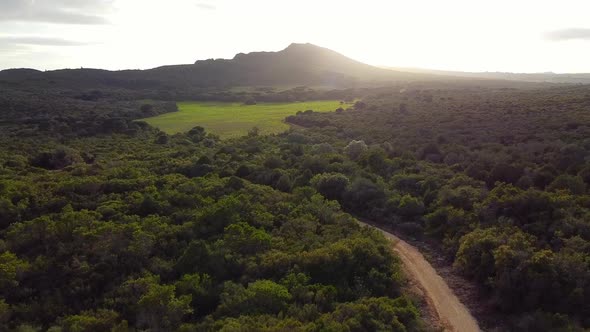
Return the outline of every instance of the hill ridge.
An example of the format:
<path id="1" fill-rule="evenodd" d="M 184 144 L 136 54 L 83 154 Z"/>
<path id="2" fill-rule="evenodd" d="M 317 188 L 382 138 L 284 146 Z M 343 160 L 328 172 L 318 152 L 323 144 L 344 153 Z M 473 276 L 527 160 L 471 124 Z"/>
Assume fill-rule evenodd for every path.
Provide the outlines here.
<path id="1" fill-rule="evenodd" d="M 22 71 L 0 71 L 0 80 L 8 81 L 47 80 L 59 85 L 72 86 L 95 86 L 99 84 L 111 86 L 161 86 L 192 87 L 259 85 L 307 85 L 341 87 L 355 87 L 363 82 L 380 81 L 394 81 L 423 76 L 419 74 L 411 74 L 375 67 L 349 58 L 335 51 L 308 43 L 291 43 L 287 48 L 276 52 L 256 52 L 236 54 L 233 59 L 217 59 L 199 60 L 192 64 L 170 65 L 144 70 L 128 70 L 112 71 L 96 69 L 66 69 L 42 72 Z"/>

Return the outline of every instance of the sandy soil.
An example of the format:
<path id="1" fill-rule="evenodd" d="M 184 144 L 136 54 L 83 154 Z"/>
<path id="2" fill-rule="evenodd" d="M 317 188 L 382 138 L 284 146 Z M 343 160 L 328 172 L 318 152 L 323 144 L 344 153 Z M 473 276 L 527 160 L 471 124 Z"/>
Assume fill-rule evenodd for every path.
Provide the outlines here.
<path id="1" fill-rule="evenodd" d="M 377 229 L 393 242 L 393 247 L 404 264 L 404 268 L 407 274 L 422 290 L 426 298 L 427 302 L 436 313 L 441 323 L 446 331 L 465 332 L 474 332 L 481 331 L 477 322 L 465 306 L 457 297 L 447 284 L 431 265 L 417 249 L 389 232 L 380 229 L 368 224 L 361 222 L 361 224 Z"/>

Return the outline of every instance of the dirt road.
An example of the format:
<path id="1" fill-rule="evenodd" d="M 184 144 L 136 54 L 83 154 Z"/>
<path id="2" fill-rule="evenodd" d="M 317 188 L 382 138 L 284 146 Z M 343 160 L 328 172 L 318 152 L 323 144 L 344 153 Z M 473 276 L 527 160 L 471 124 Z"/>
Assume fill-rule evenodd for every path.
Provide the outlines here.
<path id="1" fill-rule="evenodd" d="M 396 251 L 403 263 L 409 278 L 415 281 L 424 292 L 427 298 L 426 300 L 436 313 L 447 331 L 464 332 L 474 332 L 481 331 L 477 322 L 466 308 L 460 301 L 444 280 L 440 277 L 436 271 L 417 249 L 390 233 L 368 224 L 361 222 L 363 225 L 377 229 L 383 233 L 386 237 L 394 242 L 394 251 Z"/>

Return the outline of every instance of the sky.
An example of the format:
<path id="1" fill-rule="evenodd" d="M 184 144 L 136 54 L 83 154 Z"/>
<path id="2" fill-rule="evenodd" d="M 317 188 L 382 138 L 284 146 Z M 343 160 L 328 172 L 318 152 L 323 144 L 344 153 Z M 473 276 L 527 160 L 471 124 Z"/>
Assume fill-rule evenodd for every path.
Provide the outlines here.
<path id="1" fill-rule="evenodd" d="M 404 67 L 468 71 L 539 72 L 571 73 L 576 72 L 590 72 L 590 0 L 497 0 L 493 1 L 471 0 L 296 0 L 4 0 L 0 0 L 0 69 L 15 68 L 32 68 L 43 70 L 66 68 L 142 69 L 171 64 L 192 63 L 198 59 L 219 58 L 232 58 L 236 53 L 258 51 L 279 51 L 293 42 L 314 44 L 332 49 L 356 60 L 379 66 Z"/>

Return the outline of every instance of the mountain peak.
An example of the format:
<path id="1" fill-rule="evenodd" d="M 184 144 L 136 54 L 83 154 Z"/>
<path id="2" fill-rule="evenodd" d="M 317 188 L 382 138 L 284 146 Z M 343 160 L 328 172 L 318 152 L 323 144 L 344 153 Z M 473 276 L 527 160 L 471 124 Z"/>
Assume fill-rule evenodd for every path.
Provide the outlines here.
<path id="1" fill-rule="evenodd" d="M 297 49 L 319 49 L 322 48 L 318 46 L 310 43 L 292 43 L 284 50 Z"/>
<path id="2" fill-rule="evenodd" d="M 272 57 L 284 55 L 291 54 L 299 56 L 308 54 L 309 55 L 313 55 L 324 50 L 328 50 L 310 43 L 292 43 L 287 47 L 281 51 L 273 52 L 266 52 L 268 51 L 245 53 L 237 53 L 233 60 L 250 60 L 254 58 L 267 57 Z"/>
<path id="3" fill-rule="evenodd" d="M 331 54 L 338 54 L 337 52 L 309 43 L 291 43 L 288 47 L 283 50 L 277 53 L 285 53 L 289 54 L 293 53 L 298 55 L 305 54 L 313 55 L 333 53 Z"/>

